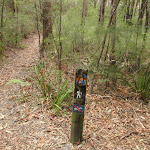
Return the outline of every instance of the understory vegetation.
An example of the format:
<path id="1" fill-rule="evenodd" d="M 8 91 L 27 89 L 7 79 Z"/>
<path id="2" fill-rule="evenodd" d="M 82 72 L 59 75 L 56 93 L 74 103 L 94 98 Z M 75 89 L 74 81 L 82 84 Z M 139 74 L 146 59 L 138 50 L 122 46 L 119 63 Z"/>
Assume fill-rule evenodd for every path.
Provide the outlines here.
<path id="1" fill-rule="evenodd" d="M 63 101 L 71 99 L 71 94 L 73 90 L 72 84 L 74 84 L 68 75 L 70 65 L 74 68 L 81 65 L 88 69 L 88 79 L 90 87 L 89 91 L 92 93 L 97 93 L 104 88 L 109 88 L 114 91 L 120 85 L 125 87 L 129 87 L 129 92 L 133 92 L 137 93 L 137 97 L 145 102 L 149 102 L 150 96 L 150 64 L 149 60 L 150 52 L 150 32 L 149 30 L 150 16 L 149 12 L 150 8 L 150 2 L 147 0 L 123 0 L 125 1 L 115 0 L 109 1 L 103 0 L 99 1 L 91 0 L 55 0 L 51 1 L 47 0 L 35 1 L 26 0 L 22 1 L 18 0 L 14 1 L 14 12 L 6 2 L 3 6 L 3 0 L 0 1 L 2 11 L 1 18 L 1 30 L 0 53 L 3 54 L 5 49 L 9 47 L 16 47 L 23 38 L 26 38 L 29 33 L 37 31 L 40 39 L 43 32 L 43 40 L 40 44 L 40 53 L 42 58 L 40 62 L 36 64 L 34 70 L 35 76 L 32 81 L 36 84 L 41 94 L 41 97 L 45 97 L 56 112 L 61 108 Z M 57 64 L 50 69 L 50 65 L 43 62 L 43 55 Z"/>

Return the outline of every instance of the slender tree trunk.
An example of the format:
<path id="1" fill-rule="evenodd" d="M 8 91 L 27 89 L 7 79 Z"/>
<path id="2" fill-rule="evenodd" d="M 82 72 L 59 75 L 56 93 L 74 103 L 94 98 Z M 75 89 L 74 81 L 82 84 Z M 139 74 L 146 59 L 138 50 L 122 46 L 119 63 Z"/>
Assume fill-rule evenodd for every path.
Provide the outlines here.
<path id="1" fill-rule="evenodd" d="M 150 2 L 147 0 L 146 7 L 146 15 L 145 28 L 146 32 L 148 32 L 150 23 L 150 18 L 149 20 L 150 16 Z"/>
<path id="2" fill-rule="evenodd" d="M 116 39 L 115 35 L 116 21 L 116 10 L 112 18 L 112 22 L 111 26 L 113 30 L 111 37 L 111 43 L 112 47 L 110 59 L 111 61 L 114 60 L 115 60 L 115 54 L 114 56 L 115 50 L 115 39 Z M 112 5 L 111 16 L 114 11 L 117 5 L 118 1 L 119 0 L 112 0 Z"/>
<path id="3" fill-rule="evenodd" d="M 106 0 L 101 0 L 101 3 L 99 11 L 99 20 L 97 20 L 103 24 L 104 22 L 104 18 L 105 10 L 105 6 Z"/>
<path id="4" fill-rule="evenodd" d="M 105 0 L 107 1 L 107 6 L 110 6 L 110 1 L 109 0 Z"/>
<path id="5" fill-rule="evenodd" d="M 149 10 L 150 12 L 149 7 L 150 9 L 148 2 L 148 0 L 144 0 L 146 1 L 146 6 L 145 10 L 146 8 L 146 13 L 145 26 L 145 32 L 143 38 L 143 45 L 142 43 L 143 47 L 142 45 L 142 52 L 144 48 L 146 43 L 145 44 L 147 35 L 149 28 Z"/>
<path id="6" fill-rule="evenodd" d="M 106 63 L 108 53 L 110 46 L 110 35 L 109 37 L 107 47 L 104 60 Z"/>
<path id="7" fill-rule="evenodd" d="M 61 28 L 62 18 L 62 0 L 60 0 L 60 12 L 59 25 L 59 56 L 58 54 L 59 61 L 59 71 L 61 71 L 61 64 L 62 50 L 62 45 L 61 38 L 61 34 L 62 26 Z M 61 73 L 60 74 L 61 76 Z"/>
<path id="8" fill-rule="evenodd" d="M 85 18 L 87 15 L 87 0 L 83 0 L 83 5 L 82 14 L 82 18 Z"/>
<path id="9" fill-rule="evenodd" d="M 131 6 L 130 0 L 128 0 L 127 3 L 127 7 L 126 18 L 125 16 L 126 19 L 126 23 L 130 24 L 130 4 Z"/>
<path id="10" fill-rule="evenodd" d="M 16 45 L 18 44 L 18 40 L 19 30 L 18 32 L 19 24 L 19 17 L 18 19 L 19 15 L 18 17 L 19 9 L 17 5 L 16 6 L 16 12 L 15 10 L 16 14 L 16 18 L 17 22 L 16 29 Z"/>
<path id="11" fill-rule="evenodd" d="M 82 30 L 81 34 L 82 38 L 82 49 L 84 52 L 84 29 L 85 23 L 85 19 L 87 15 L 87 0 L 83 0 L 83 4 L 82 13 L 82 18 L 81 22 Z"/>
<path id="12" fill-rule="evenodd" d="M 130 13 L 130 20 L 132 20 L 134 9 L 135 4 L 135 0 L 132 0 L 131 4 Z"/>
<path id="13" fill-rule="evenodd" d="M 37 4 L 35 3 L 36 16 L 36 25 L 39 38 L 39 46 L 40 44 L 41 39 L 40 35 L 39 22 L 38 12 L 37 8 Z"/>
<path id="14" fill-rule="evenodd" d="M 42 9 L 42 7 L 41 0 L 39 0 L 39 5 L 41 11 Z"/>
<path id="15" fill-rule="evenodd" d="M 140 8 L 138 21 L 139 27 L 138 27 L 140 31 L 140 25 L 141 27 L 143 23 L 143 19 L 145 11 L 146 11 L 146 15 L 145 26 L 145 30 L 143 38 L 142 49 L 141 47 L 140 53 L 138 57 L 137 63 L 138 65 L 139 70 L 140 68 L 142 56 L 142 53 L 144 49 L 146 40 L 147 32 L 148 34 L 149 24 L 149 8 L 148 10 L 149 5 L 148 0 L 142 0 L 141 8 Z"/>
<path id="16" fill-rule="evenodd" d="M 146 3 L 147 0 L 142 0 L 141 8 L 140 8 L 138 20 L 140 26 L 141 24 L 142 26 L 144 14 L 145 13 Z"/>
<path id="17" fill-rule="evenodd" d="M 140 0 L 137 0 L 135 6 L 134 16 L 135 15 L 136 15 L 138 7 L 139 6 L 140 8 Z"/>
<path id="18" fill-rule="evenodd" d="M 145 7 L 146 13 L 145 26 L 145 31 L 143 36 L 143 40 L 142 47 L 140 51 L 140 54 L 138 58 L 138 67 L 140 68 L 141 61 L 142 57 L 141 58 L 142 54 L 142 53 L 145 47 L 147 35 L 148 31 L 149 31 L 149 27 L 150 23 L 149 22 L 149 18 L 150 14 L 149 13 L 150 9 L 148 0 L 145 0 Z"/>
<path id="19" fill-rule="evenodd" d="M 4 6 L 5 0 L 3 0 L 2 4 L 1 15 L 1 30 L 0 37 L 2 43 L 3 40 L 3 23 L 4 11 Z"/>

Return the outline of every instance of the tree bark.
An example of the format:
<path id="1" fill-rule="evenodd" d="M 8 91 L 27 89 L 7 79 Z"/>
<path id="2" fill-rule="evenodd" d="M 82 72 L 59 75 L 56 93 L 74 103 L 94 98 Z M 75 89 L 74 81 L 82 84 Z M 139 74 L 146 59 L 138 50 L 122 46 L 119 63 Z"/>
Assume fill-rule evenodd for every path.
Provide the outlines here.
<path id="1" fill-rule="evenodd" d="M 115 60 L 115 54 L 114 56 L 115 50 L 115 37 L 116 39 L 115 35 L 116 21 L 116 10 L 112 18 L 112 22 L 111 26 L 113 31 L 111 37 L 111 42 L 112 48 L 111 52 L 110 61 Z M 112 5 L 111 16 L 117 6 L 118 0 L 112 0 Z"/>
<path id="2" fill-rule="evenodd" d="M 62 28 L 61 30 L 62 26 L 61 28 L 62 18 L 62 0 L 60 0 L 60 13 L 59 26 L 59 52 L 58 57 L 59 61 L 58 59 L 59 63 L 59 71 L 61 71 L 61 63 L 62 51 L 62 47 L 61 36 L 61 32 Z M 61 77 L 61 72 L 60 75 Z"/>
<path id="3" fill-rule="evenodd" d="M 16 14 L 16 18 L 17 22 L 16 29 L 16 46 L 18 43 L 19 30 L 18 32 L 19 25 L 19 18 L 18 13 L 19 15 L 19 9 L 17 5 L 16 6 L 16 12 L 15 10 Z"/>
<path id="4" fill-rule="evenodd" d="M 150 26 L 149 20 L 149 16 L 150 16 L 149 12 L 150 8 L 148 0 L 145 0 L 145 7 L 146 13 L 145 26 L 145 31 L 143 36 L 143 40 L 142 47 L 140 51 L 140 54 L 138 58 L 138 67 L 140 67 L 141 61 L 142 56 L 141 58 L 142 54 L 142 53 L 145 47 L 146 42 L 147 34 L 149 30 L 149 24 Z"/>
<path id="5" fill-rule="evenodd" d="M 82 18 L 85 18 L 87 15 L 87 1 L 85 0 L 83 0 L 83 5 L 82 14 Z"/>
<path id="6" fill-rule="evenodd" d="M 3 40 L 3 22 L 4 12 L 4 8 L 5 0 L 3 0 L 2 4 L 1 15 L 1 30 L 0 37 L 2 43 Z"/>
<path id="7" fill-rule="evenodd" d="M 135 4 L 135 0 L 132 0 L 131 4 L 130 13 L 130 19 L 132 20 L 134 9 Z"/>
<path id="8" fill-rule="evenodd" d="M 35 3 L 36 16 L 36 25 L 39 38 L 39 46 L 40 44 L 40 40 L 41 42 L 40 38 L 41 39 L 39 26 L 39 19 L 38 15 L 37 4 Z"/>
<path id="9" fill-rule="evenodd" d="M 85 23 L 85 19 L 87 15 L 87 0 L 83 0 L 82 16 L 81 23 L 82 29 L 81 33 L 82 39 L 82 49 L 84 52 L 84 29 Z"/>
<path id="10" fill-rule="evenodd" d="M 125 16 L 126 20 L 126 23 L 130 24 L 130 17 L 131 19 L 130 12 L 130 4 L 131 6 L 130 0 L 127 1 L 128 5 L 127 3 L 127 7 L 126 18 Z"/>
<path id="11" fill-rule="evenodd" d="M 146 7 L 146 1 L 148 0 L 142 0 L 141 8 L 140 8 L 138 20 L 139 25 L 142 25 L 143 21 L 143 19 Z"/>
<path id="12" fill-rule="evenodd" d="M 51 0 L 44 0 L 43 5 L 43 12 L 42 16 L 43 22 L 43 40 L 42 47 L 40 49 L 40 55 L 42 59 L 44 56 L 44 50 L 46 50 L 46 47 L 47 45 L 50 45 L 49 41 L 46 46 L 46 42 L 45 44 L 45 40 L 48 38 L 52 39 L 51 38 L 52 32 L 52 9 L 51 11 L 52 7 Z"/>
<path id="13" fill-rule="evenodd" d="M 103 24 L 104 22 L 104 18 L 105 10 L 105 6 L 106 0 L 101 0 L 101 3 L 99 11 L 99 20 L 97 20 Z"/>
<path id="14" fill-rule="evenodd" d="M 45 0 L 43 4 L 43 39 L 44 41 L 47 37 L 48 39 L 48 36 L 52 34 L 52 11 L 51 13 L 52 9 L 51 11 L 52 7 L 52 5 L 50 1 L 46 0 Z"/>

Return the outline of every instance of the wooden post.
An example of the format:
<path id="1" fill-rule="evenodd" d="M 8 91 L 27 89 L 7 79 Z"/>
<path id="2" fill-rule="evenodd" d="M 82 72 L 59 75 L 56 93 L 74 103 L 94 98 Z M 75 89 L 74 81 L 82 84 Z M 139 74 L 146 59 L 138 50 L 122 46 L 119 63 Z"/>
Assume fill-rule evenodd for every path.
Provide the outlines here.
<path id="1" fill-rule="evenodd" d="M 84 117 L 84 111 L 85 99 L 86 93 L 87 77 L 87 72 L 89 71 L 81 69 L 78 69 L 76 70 L 75 81 L 74 97 L 73 104 L 72 120 L 71 131 L 71 136 L 70 141 L 73 145 L 74 144 L 82 142 L 83 123 Z"/>

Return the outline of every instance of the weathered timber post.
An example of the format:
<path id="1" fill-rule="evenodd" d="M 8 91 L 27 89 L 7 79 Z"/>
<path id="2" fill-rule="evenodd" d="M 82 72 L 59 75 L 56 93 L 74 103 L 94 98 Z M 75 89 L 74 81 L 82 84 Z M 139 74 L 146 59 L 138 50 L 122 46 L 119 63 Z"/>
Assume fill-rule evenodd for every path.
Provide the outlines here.
<path id="1" fill-rule="evenodd" d="M 71 132 L 71 136 L 70 141 L 73 145 L 74 144 L 82 142 L 83 123 L 84 117 L 84 111 L 85 99 L 86 93 L 87 77 L 87 72 L 89 71 L 81 69 L 78 69 L 76 70 L 75 81 L 74 97 L 73 104 L 72 119 Z"/>

